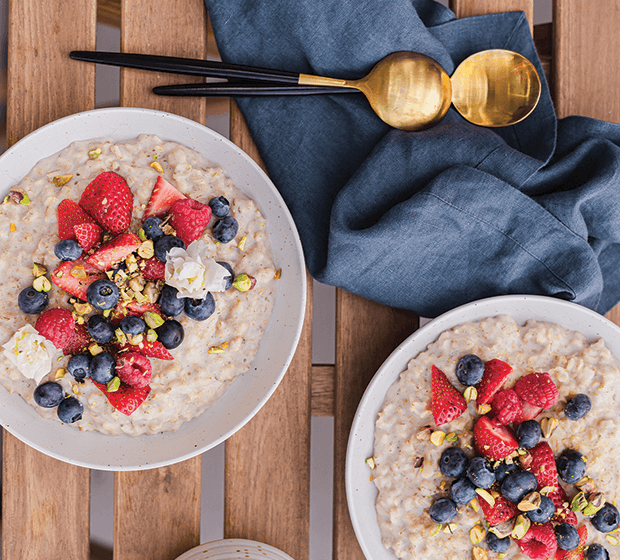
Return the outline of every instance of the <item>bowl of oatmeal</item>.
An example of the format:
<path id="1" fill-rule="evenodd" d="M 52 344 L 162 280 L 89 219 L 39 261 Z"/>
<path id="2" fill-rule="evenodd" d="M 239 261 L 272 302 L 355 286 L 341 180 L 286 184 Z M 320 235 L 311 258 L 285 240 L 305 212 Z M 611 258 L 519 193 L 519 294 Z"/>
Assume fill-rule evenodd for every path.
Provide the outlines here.
<path id="1" fill-rule="evenodd" d="M 55 121 L 28 135 L 0 156 L 0 233 L 3 249 L 0 265 L 4 273 L 0 311 L 0 422 L 13 435 L 46 454 L 77 465 L 105 470 L 131 470 L 159 467 L 192 457 L 224 441 L 252 418 L 275 391 L 292 359 L 301 331 L 306 303 L 306 275 L 301 245 L 289 211 L 270 179 L 249 156 L 221 135 L 193 121 L 168 113 L 138 108 L 112 108 L 84 112 Z M 59 241 L 66 238 L 58 221 L 63 204 L 62 223 L 69 223 L 79 204 L 89 209 L 84 200 L 87 187 L 111 177 L 122 182 L 129 191 L 126 223 L 116 231 L 99 216 L 81 218 L 79 243 L 86 247 L 80 257 L 57 253 Z M 67 365 L 72 354 L 85 354 L 91 362 L 101 353 L 113 355 L 119 373 L 119 357 L 124 356 L 123 369 L 109 384 L 106 377 L 78 379 Z M 38 320 L 51 309 L 63 310 L 79 339 L 80 350 L 61 347 L 54 322 L 50 337 Z M 73 422 L 65 407 L 39 407 L 33 391 L 47 381 L 59 385 L 65 400 L 78 400 L 81 418 Z M 24 313 L 18 295 L 32 286 L 48 295 L 46 310 Z M 113 307 L 85 296 L 95 279 L 119 292 Z M 112 326 L 114 339 L 95 340 L 93 316 Z M 143 319 L 140 335 L 119 327 L 119 320 L 128 315 Z M 203 214 L 196 220 L 193 206 L 178 207 L 176 228 L 170 207 L 179 199 L 190 200 Z M 157 237 L 146 229 L 145 215 L 159 216 Z M 161 236 L 174 239 L 162 249 L 157 250 Z M 175 289 L 165 308 L 163 298 L 170 285 Z M 93 229 L 100 237 L 88 250 Z M 134 380 L 148 368 L 148 381 Z M 105 360 L 98 360 L 98 372 L 105 371 Z M 51 347 L 41 334 L 56 341 Z"/>
<path id="2" fill-rule="evenodd" d="M 346 491 L 353 527 L 364 554 L 369 560 L 494 558 L 498 553 L 489 549 L 485 536 L 488 528 L 479 493 L 472 502 L 457 506 L 457 516 L 444 523 L 430 517 L 430 508 L 439 498 L 450 498 L 453 479 L 441 473 L 438 460 L 449 446 L 461 447 L 469 459 L 484 452 L 479 449 L 472 428 L 482 416 L 497 413 L 477 407 L 472 394 L 449 422 L 436 425 L 431 394 L 433 366 L 444 372 L 449 384 L 467 398 L 466 387 L 456 379 L 456 366 L 462 357 L 473 353 L 485 363 L 495 359 L 510 364 L 512 371 L 500 390 L 513 388 L 518 380 L 545 371 L 558 393 L 549 408 L 534 410 L 529 416 L 541 425 L 543 433 L 533 449 L 515 449 L 510 458 L 489 461 L 494 469 L 513 460 L 524 470 L 534 469 L 530 459 L 546 447 L 557 459 L 565 449 L 578 450 L 586 459 L 586 477 L 579 477 L 581 486 L 561 480 L 554 473 L 552 482 L 562 489 L 542 486 L 540 479 L 534 491 L 554 499 L 557 493 L 562 493 L 551 524 L 564 523 L 575 524 L 586 545 L 599 544 L 612 553 L 616 535 L 596 529 L 593 518 L 580 510 L 570 511 L 573 501 L 583 488 L 586 497 L 601 494 L 604 503 L 617 504 L 620 500 L 620 424 L 616 416 L 620 400 L 620 370 L 616 356 L 620 356 L 620 328 L 602 316 L 576 304 L 543 296 L 511 295 L 479 300 L 450 311 L 421 327 L 391 354 L 374 376 L 361 401 L 353 422 L 346 456 Z M 569 419 L 564 407 L 576 394 L 587 394 L 592 408 L 579 420 Z M 528 549 L 521 550 L 516 532 L 502 558 L 529 558 Z M 501 529 L 515 526 L 516 515 L 510 514 Z M 520 464 L 519 451 L 530 461 Z M 516 420 L 509 428 L 519 426 Z"/>

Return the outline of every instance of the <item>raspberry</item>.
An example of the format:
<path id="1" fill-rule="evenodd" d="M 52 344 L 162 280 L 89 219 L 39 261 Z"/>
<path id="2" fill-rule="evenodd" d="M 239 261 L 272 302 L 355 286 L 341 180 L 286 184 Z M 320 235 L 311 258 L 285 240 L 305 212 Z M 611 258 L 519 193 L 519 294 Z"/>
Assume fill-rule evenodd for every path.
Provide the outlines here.
<path id="1" fill-rule="evenodd" d="M 177 235 L 187 246 L 192 242 L 200 237 L 208 224 L 211 217 L 211 207 L 189 198 L 186 198 L 175 201 L 170 208 L 170 224 L 175 230 Z"/>
<path id="2" fill-rule="evenodd" d="M 53 308 L 45 311 L 39 316 L 35 324 L 35 329 L 43 336 L 52 342 L 56 348 L 61 349 L 65 347 L 74 335 L 75 323 L 72 312 L 66 309 L 58 308 Z"/>
<path id="3" fill-rule="evenodd" d="M 495 420 L 501 425 L 505 425 L 510 423 L 521 417 L 522 411 L 523 410 L 522 403 L 516 392 L 511 389 L 499 391 L 495 396 L 491 404 L 492 406 L 492 411 L 495 416 Z"/>
<path id="4" fill-rule="evenodd" d="M 518 380 L 514 387 L 517 394 L 522 400 L 539 407 L 546 409 L 554 405 L 558 401 L 559 393 L 555 384 L 547 372 L 530 373 Z"/>
<path id="5" fill-rule="evenodd" d="M 149 359 L 145 356 L 136 352 L 126 352 L 118 356 L 116 367 L 116 374 L 121 381 L 133 387 L 139 388 L 146 387 L 150 383 L 152 371 L 151 365 Z"/>
<path id="6" fill-rule="evenodd" d="M 517 541 L 520 550 L 530 558 L 537 560 L 546 560 L 553 556 L 557 550 L 557 540 L 553 526 L 549 523 L 543 524 L 533 524 L 523 538 Z"/>

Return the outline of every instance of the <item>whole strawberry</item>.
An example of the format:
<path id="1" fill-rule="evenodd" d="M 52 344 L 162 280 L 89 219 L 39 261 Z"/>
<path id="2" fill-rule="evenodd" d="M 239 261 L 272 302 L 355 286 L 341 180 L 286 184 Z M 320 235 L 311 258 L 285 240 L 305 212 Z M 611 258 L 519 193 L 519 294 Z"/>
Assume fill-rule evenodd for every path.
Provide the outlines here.
<path id="1" fill-rule="evenodd" d="M 444 372 L 433 365 L 431 372 L 431 383 L 432 397 L 431 406 L 434 419 L 437 426 L 454 420 L 463 414 L 467 408 L 467 404 L 462 394 L 456 388 L 451 385 Z"/>
<path id="2" fill-rule="evenodd" d="M 35 329 L 43 336 L 52 342 L 56 348 L 61 349 L 66 346 L 74 335 L 75 323 L 72 312 L 67 309 L 61 308 L 53 308 L 45 311 L 39 316 L 35 324 Z"/>
<path id="3" fill-rule="evenodd" d="M 184 198 L 173 203 L 170 209 L 170 224 L 175 230 L 177 235 L 187 246 L 192 242 L 201 236 L 208 224 L 211 217 L 211 208 L 207 205 L 201 203 L 193 199 L 188 198 Z"/>
<path id="4" fill-rule="evenodd" d="M 79 204 L 103 229 L 117 235 L 127 230 L 130 225 L 133 207 L 133 195 L 123 177 L 113 172 L 102 172 L 83 191 Z"/>
<path id="5" fill-rule="evenodd" d="M 151 363 L 147 357 L 137 352 L 126 352 L 121 354 L 117 357 L 116 372 L 121 381 L 133 387 L 140 388 L 146 387 L 150 383 L 152 372 Z"/>

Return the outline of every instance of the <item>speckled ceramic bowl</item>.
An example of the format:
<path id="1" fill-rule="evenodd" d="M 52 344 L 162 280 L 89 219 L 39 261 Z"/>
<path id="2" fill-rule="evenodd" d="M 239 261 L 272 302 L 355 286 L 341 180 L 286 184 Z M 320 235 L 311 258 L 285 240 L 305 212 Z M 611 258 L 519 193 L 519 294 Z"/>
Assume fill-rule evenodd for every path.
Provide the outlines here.
<path id="1" fill-rule="evenodd" d="M 250 540 L 242 539 L 223 539 L 202 544 L 188 551 L 177 558 L 176 560 L 293 560 L 290 556 L 275 548 L 269 545 Z"/>

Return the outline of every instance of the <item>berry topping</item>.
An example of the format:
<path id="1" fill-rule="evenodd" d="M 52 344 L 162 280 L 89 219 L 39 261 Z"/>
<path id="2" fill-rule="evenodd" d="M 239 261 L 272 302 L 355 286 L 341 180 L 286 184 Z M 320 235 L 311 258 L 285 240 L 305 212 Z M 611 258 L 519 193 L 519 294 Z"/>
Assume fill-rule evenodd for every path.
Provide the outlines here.
<path id="1" fill-rule="evenodd" d="M 477 355 L 469 354 L 460 358 L 457 364 L 455 372 L 457 378 L 462 385 L 471 386 L 478 384 L 482 378 L 484 370 L 484 363 Z"/>
<path id="2" fill-rule="evenodd" d="M 588 534 L 587 527 L 586 525 L 581 525 L 577 530 L 579 539 L 577 547 L 570 551 L 563 550 L 559 548 L 558 549 L 554 557 L 554 560 L 582 560 L 586 557 L 584 553 L 584 549 Z"/>
<path id="3" fill-rule="evenodd" d="M 117 236 L 103 244 L 90 256 L 85 261 L 94 266 L 100 270 L 104 271 L 112 269 L 116 263 L 123 260 L 136 250 L 142 243 L 137 235 L 130 233 L 124 233 Z"/>
<path id="4" fill-rule="evenodd" d="M 456 505 L 450 498 L 439 498 L 430 506 L 429 513 L 431 519 L 437 523 L 448 523 L 456 517 L 457 513 Z"/>
<path id="5" fill-rule="evenodd" d="M 57 258 L 63 261 L 73 261 L 77 259 L 81 256 L 83 251 L 81 246 L 78 243 L 78 242 L 72 239 L 68 239 L 66 240 L 62 240 L 57 243 L 54 248 L 54 252 Z"/>
<path id="6" fill-rule="evenodd" d="M 165 321 L 163 325 L 156 329 L 158 336 L 158 340 L 168 349 L 173 349 L 179 346 L 182 342 L 184 338 L 184 330 L 181 324 L 177 321 L 173 319 L 170 319 Z"/>
<path id="7" fill-rule="evenodd" d="M 82 419 L 83 407 L 79 400 L 72 396 L 68 396 L 58 405 L 57 414 L 60 420 L 65 423 L 73 423 Z"/>
<path id="8" fill-rule="evenodd" d="M 113 172 L 103 172 L 96 177 L 84 190 L 80 199 L 79 204 L 103 229 L 114 234 L 119 234 L 127 230 L 130 224 L 133 207 L 133 195 L 123 177 Z"/>
<path id="9" fill-rule="evenodd" d="M 502 495 L 498 495 L 495 499 L 493 505 L 489 504 L 485 499 L 479 499 L 478 501 L 485 517 L 490 526 L 496 526 L 508 520 L 512 519 L 520 513 L 516 505 L 505 499 Z"/>
<path id="10" fill-rule="evenodd" d="M 555 526 L 555 530 L 558 547 L 563 550 L 568 551 L 574 550 L 579 544 L 579 536 L 577 528 L 570 524 L 566 523 L 560 523 Z"/>
<path id="11" fill-rule="evenodd" d="M 557 542 L 554 529 L 552 525 L 548 523 L 546 524 L 535 524 L 531 526 L 527 532 L 517 543 L 522 553 L 535 560 L 546 560 L 553 556 L 557 550 Z"/>
<path id="12" fill-rule="evenodd" d="M 548 443 L 543 441 L 539 443 L 529 451 L 532 461 L 530 467 L 531 471 L 536 477 L 539 489 L 546 487 L 559 487 L 557 472 L 554 455 L 552 450 Z"/>
<path id="13" fill-rule="evenodd" d="M 505 425 L 510 423 L 521 417 L 522 413 L 522 403 L 515 391 L 511 389 L 501 390 L 495 394 L 491 403 L 492 409 L 496 422 L 502 425 Z"/>
<path id="14" fill-rule="evenodd" d="M 466 472 L 469 461 L 468 457 L 463 450 L 455 446 L 444 449 L 439 460 L 439 468 L 441 473 L 445 476 L 456 478 L 463 476 Z"/>
<path id="15" fill-rule="evenodd" d="M 106 352 L 103 352 L 96 355 L 91 359 L 90 370 L 92 380 L 101 384 L 106 384 L 113 379 L 115 372 L 115 365 L 116 365 L 114 357 L 110 354 Z"/>
<path id="16" fill-rule="evenodd" d="M 53 408 L 59 405 L 64 398 L 64 392 L 60 384 L 50 381 L 48 381 L 40 385 L 35 388 L 33 396 L 36 404 L 45 408 Z"/>
<path id="17" fill-rule="evenodd" d="M 210 198 L 209 203 L 208 203 L 214 215 L 218 217 L 226 217 L 230 210 L 230 204 L 228 200 L 222 196 Z"/>
<path id="18" fill-rule="evenodd" d="M 576 450 L 568 449 L 562 452 L 556 461 L 557 471 L 559 476 L 564 482 L 571 483 L 577 482 L 585 476 L 586 468 L 586 462 L 584 456 Z"/>
<path id="19" fill-rule="evenodd" d="M 495 467 L 495 474 L 497 482 L 500 483 L 510 474 L 518 470 L 518 465 L 514 462 L 510 462 L 510 463 L 502 461 L 500 464 Z"/>
<path id="20" fill-rule="evenodd" d="M 84 351 L 90 342 L 90 335 L 85 324 L 76 324 L 74 332 L 72 337 L 66 345 L 62 349 L 64 354 L 67 355 L 75 354 Z"/>
<path id="21" fill-rule="evenodd" d="M 201 203 L 193 199 L 188 198 L 184 198 L 173 203 L 170 209 L 170 224 L 175 230 L 177 235 L 187 246 L 201 236 L 208 224 L 211 217 L 211 208 L 207 205 Z"/>
<path id="22" fill-rule="evenodd" d="M 28 287 L 22 290 L 18 296 L 18 304 L 19 308 L 23 313 L 30 314 L 39 314 L 47 307 L 49 300 L 48 293 L 36 291 L 33 287 Z"/>
<path id="23" fill-rule="evenodd" d="M 542 408 L 536 406 L 522 400 L 522 411 L 521 416 L 514 421 L 515 425 L 529 420 L 535 419 L 542 410 Z"/>
<path id="24" fill-rule="evenodd" d="M 184 303 L 184 298 L 177 298 L 178 290 L 172 286 L 165 284 L 161 290 L 158 302 L 162 313 L 170 317 L 178 316 L 184 309 L 185 301 Z"/>
<path id="25" fill-rule="evenodd" d="M 172 185 L 161 176 L 158 176 L 142 218 L 145 223 L 150 216 L 162 216 L 166 215 L 175 201 L 187 198 Z"/>
<path id="26" fill-rule="evenodd" d="M 450 491 L 450 497 L 456 504 L 461 505 L 467 504 L 477 496 L 476 487 L 467 476 L 456 480 L 452 483 Z"/>
<path id="27" fill-rule="evenodd" d="M 43 336 L 52 342 L 56 348 L 61 349 L 69 342 L 73 335 L 75 327 L 75 320 L 70 310 L 59 308 L 53 308 L 45 311 L 39 316 L 35 324 L 35 329 Z"/>
<path id="28" fill-rule="evenodd" d="M 537 509 L 526 512 L 527 515 L 532 522 L 537 523 L 546 523 L 551 520 L 555 512 L 555 505 L 551 499 L 546 496 L 541 495 L 541 501 L 539 506 Z"/>
<path id="29" fill-rule="evenodd" d="M 552 407 L 558 401 L 559 393 L 555 384 L 547 372 L 539 372 L 529 374 L 519 379 L 515 385 L 514 389 L 522 400 L 538 407 L 545 409 Z"/>
<path id="30" fill-rule="evenodd" d="M 116 367 L 116 374 L 122 382 L 132 386 L 140 388 L 145 387 L 150 383 L 152 372 L 151 363 L 147 357 L 137 352 L 126 352 L 118 356 Z"/>
<path id="31" fill-rule="evenodd" d="M 142 318 L 133 316 L 128 316 L 123 318 L 120 322 L 120 328 L 124 333 L 132 336 L 136 336 L 142 333 L 146 330 L 146 323 Z"/>
<path id="32" fill-rule="evenodd" d="M 84 251 L 87 252 L 98 245 L 101 242 L 103 231 L 98 225 L 91 223 L 84 223 L 74 226 L 74 230 L 77 241 Z"/>
<path id="33" fill-rule="evenodd" d="M 95 384 L 102 392 L 106 397 L 111 405 L 120 412 L 128 416 L 132 414 L 144 401 L 148 396 L 151 390 L 151 386 L 141 387 L 134 387 L 122 382 L 116 391 L 108 391 L 106 385 L 96 382 Z"/>
<path id="34" fill-rule="evenodd" d="M 431 388 L 432 398 L 431 405 L 434 421 L 437 426 L 450 422 L 454 420 L 463 414 L 467 408 L 467 404 L 462 394 L 455 388 L 451 385 L 444 372 L 432 365 Z"/>
<path id="35" fill-rule="evenodd" d="M 77 381 L 82 381 L 90 376 L 90 366 L 91 358 L 90 354 L 83 353 L 85 354 L 77 354 L 70 357 L 67 367 L 69 372 Z"/>
<path id="36" fill-rule="evenodd" d="M 591 519 L 592 524 L 599 532 L 608 533 L 615 530 L 620 525 L 620 514 L 616 506 L 610 503 L 606 503 Z"/>
<path id="37" fill-rule="evenodd" d="M 145 279 L 150 280 L 165 280 L 165 263 L 161 261 L 157 258 L 150 258 L 148 259 L 141 259 L 138 261 L 138 265 Z"/>
<path id="38" fill-rule="evenodd" d="M 476 456 L 470 460 L 467 469 L 467 476 L 476 487 L 485 489 L 490 487 L 494 484 L 496 480 L 494 471 L 490 463 L 483 457 Z"/>
<path id="39" fill-rule="evenodd" d="M 61 240 L 70 239 L 76 239 L 74 227 L 81 224 L 94 223 L 94 221 L 78 204 L 68 199 L 63 199 L 58 206 L 58 235 Z"/>
<path id="40" fill-rule="evenodd" d="M 238 231 L 238 223 L 236 219 L 231 216 L 227 216 L 214 223 L 212 234 L 214 239 L 219 242 L 225 244 L 233 240 Z"/>
<path id="41" fill-rule="evenodd" d="M 609 560 L 610 558 L 608 551 L 600 544 L 592 544 L 585 548 L 585 556 L 586 560 Z"/>
<path id="42" fill-rule="evenodd" d="M 109 280 L 104 278 L 97 280 L 90 285 L 87 290 L 87 297 L 88 301 L 95 309 L 104 310 L 112 309 L 118 302 L 120 296 L 118 286 Z"/>
<path id="43" fill-rule="evenodd" d="M 490 550 L 497 553 L 503 553 L 507 551 L 511 544 L 511 540 L 509 536 L 504 538 L 500 538 L 491 532 L 487 532 L 486 539 L 487 545 Z"/>
<path id="44" fill-rule="evenodd" d="M 87 301 L 87 288 L 95 281 L 105 277 L 105 273 L 84 261 L 81 257 L 75 261 L 67 261 L 58 266 L 51 275 L 52 282 L 62 289 L 80 300 Z"/>
<path id="45" fill-rule="evenodd" d="M 578 394 L 571 398 L 567 403 L 564 409 L 565 414 L 568 419 L 574 421 L 581 419 L 591 410 L 591 400 L 586 394 Z"/>
<path id="46" fill-rule="evenodd" d="M 153 342 L 149 342 L 144 340 L 138 345 L 125 344 L 118 349 L 136 352 L 148 357 L 166 360 L 173 360 L 174 358 L 168 351 L 161 342 L 157 340 Z"/>
<path id="47" fill-rule="evenodd" d="M 202 321 L 207 319 L 215 312 L 215 299 L 210 291 L 203 299 L 184 298 L 184 306 L 185 314 L 190 318 L 197 321 Z"/>
<path id="48" fill-rule="evenodd" d="M 502 459 L 508 456 L 519 447 L 518 443 L 511 429 L 506 426 L 502 426 L 497 424 L 487 416 L 480 416 L 473 427 L 474 444 L 478 452 L 485 457 L 494 461 Z"/>
<path id="49" fill-rule="evenodd" d="M 152 216 L 146 219 L 145 219 L 142 225 L 142 228 L 146 237 L 154 241 L 165 234 L 161 228 L 161 226 L 163 219 L 156 216 Z"/>
<path id="50" fill-rule="evenodd" d="M 528 494 L 536 490 L 537 488 L 537 481 L 535 476 L 529 471 L 520 471 L 522 470 L 510 474 L 505 478 L 501 484 L 501 493 L 506 499 L 513 503 L 518 503 Z"/>
<path id="51" fill-rule="evenodd" d="M 530 449 L 537 445 L 540 439 L 542 433 L 540 424 L 534 420 L 529 420 L 522 423 L 517 427 L 516 434 L 519 446 L 525 449 Z"/>
<path id="52" fill-rule="evenodd" d="M 108 318 L 102 315 L 93 315 L 88 319 L 87 328 L 90 335 L 97 343 L 108 343 L 114 338 L 114 329 Z"/>
<path id="53" fill-rule="evenodd" d="M 165 264 L 168 252 L 174 247 L 179 247 L 185 249 L 186 247 L 182 240 L 175 236 L 169 235 L 165 235 L 157 240 L 154 245 L 155 256 L 162 262 Z"/>
<path id="54" fill-rule="evenodd" d="M 483 376 L 477 388 L 477 405 L 481 405 L 490 403 L 495 395 L 502 387 L 512 372 L 512 367 L 508 364 L 498 359 L 493 359 L 485 363 Z"/>

